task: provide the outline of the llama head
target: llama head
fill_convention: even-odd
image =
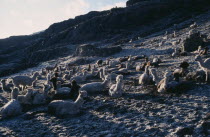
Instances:
[[[118,75],[116,78],[116,83],[118,81],[122,81],[123,79],[123,75]]]
[[[13,91],[19,91],[19,90],[16,86],[15,88],[14,86]]]
[[[46,84],[42,84],[42,90],[45,91],[46,91],[46,90],[51,88],[51,85],[49,84],[44,85]]]
[[[83,76],[86,76],[88,72],[85,70],[84,69]]]
[[[1,82],[4,83],[6,82],[6,79],[2,79]]]
[[[105,80],[111,80],[111,75],[106,75],[105,78]]]
[[[99,72],[103,72],[103,68],[101,68],[100,67]]]
[[[17,99],[19,93],[19,89],[16,87],[15,86],[12,90],[11,95],[11,99]]]
[[[35,77],[39,76],[39,72],[35,72],[34,75]]]
[[[77,85],[77,82],[74,80],[72,80],[71,83],[73,85]]]
[[[151,62],[155,63],[158,62],[159,59],[157,57],[153,58],[153,61]]]
[[[198,55],[195,57],[195,61],[199,61],[203,59],[200,57],[202,56]]]
[[[148,74],[149,72],[150,65],[147,64],[145,67],[145,71],[144,72]],[[149,64],[150,64],[150,63],[149,62]]]
[[[80,91],[80,93],[79,93],[81,97],[85,98],[86,96],[87,98],[87,91]]]
[[[198,51],[202,49],[202,47],[200,46],[198,46]]]
[[[145,69],[149,67],[147,66],[151,66],[151,62],[149,61],[148,60],[146,67],[145,65]]]
[[[59,80],[57,83],[57,88],[61,88],[61,82]]]

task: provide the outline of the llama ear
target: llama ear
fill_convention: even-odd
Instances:
[[[83,91],[85,90],[81,91],[80,90],[80,94],[84,97],[87,97],[87,91]]]
[[[79,91],[79,94],[82,95],[83,95],[83,91]]]

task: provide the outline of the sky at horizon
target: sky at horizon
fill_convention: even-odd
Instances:
[[[29,35],[47,29],[51,24],[69,19],[79,15],[85,14],[91,11],[97,11],[108,10],[114,7],[125,7],[127,0],[0,0],[0,39],[6,38],[10,36],[19,35]]]

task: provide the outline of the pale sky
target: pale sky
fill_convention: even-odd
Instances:
[[[15,35],[26,35],[41,31],[47,29],[51,24],[72,18],[76,16],[88,13],[90,11],[98,11],[111,9],[113,7],[125,7],[125,4],[127,0],[0,0],[0,39]]]

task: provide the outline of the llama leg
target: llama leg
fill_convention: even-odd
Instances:
[[[20,92],[22,89],[20,86],[20,85],[15,86],[19,89]]]
[[[205,71],[206,76],[205,81],[206,82],[208,82],[208,73],[209,72]]]
[[[206,82],[209,83],[210,83],[209,73],[210,72],[206,71]]]
[[[25,90],[25,86],[22,87],[23,91]]]

